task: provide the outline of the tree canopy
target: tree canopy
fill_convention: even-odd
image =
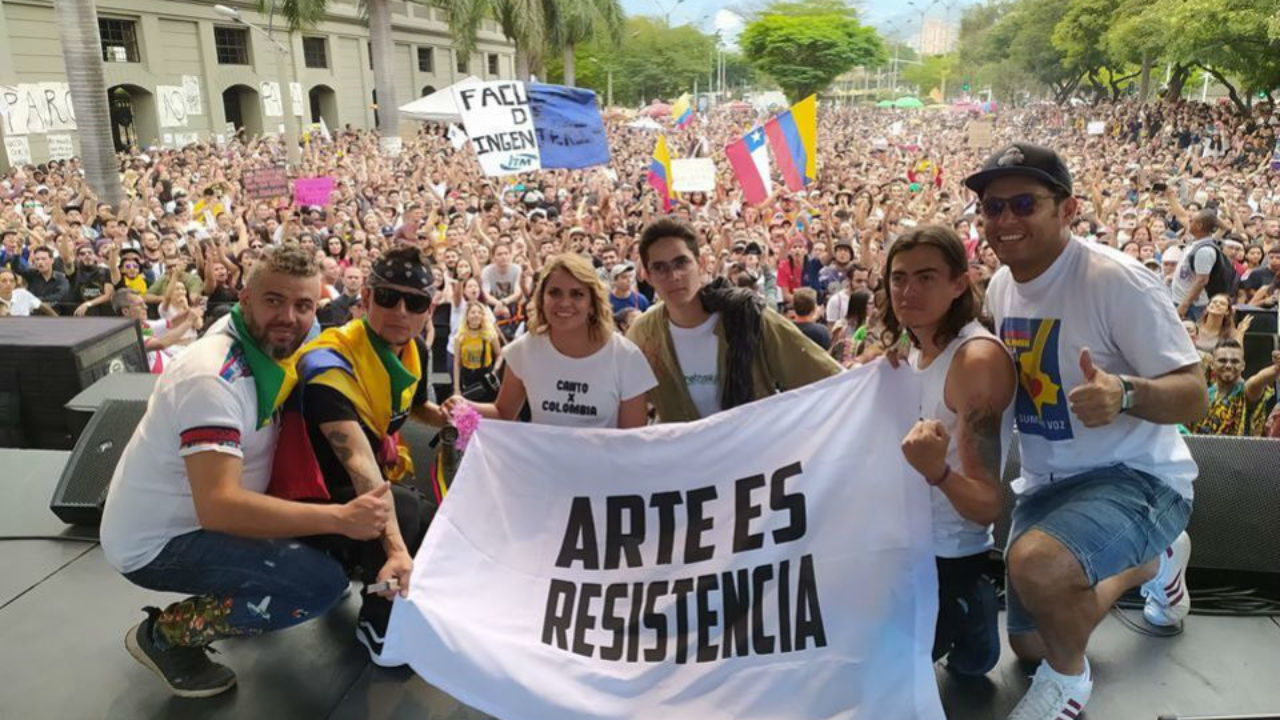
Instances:
[[[799,2],[775,2],[764,9],[743,30],[738,40],[745,57],[760,72],[771,77],[792,102],[827,88],[835,78],[856,66],[874,67],[883,64],[887,56],[879,36],[872,28],[859,24],[855,9],[837,0],[806,0]]]

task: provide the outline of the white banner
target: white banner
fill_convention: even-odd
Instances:
[[[716,182],[716,169],[712,158],[684,158],[671,160],[671,170],[673,177],[673,189],[678,192],[691,192],[698,191],[709,192],[714,191]]]
[[[10,167],[28,164],[32,162],[29,143],[27,137],[23,136],[4,137],[5,153]]]
[[[292,111],[295,116],[302,117],[304,114],[304,100],[305,96],[302,90],[301,84],[297,82],[289,82],[292,107]]]
[[[450,123],[447,132],[447,137],[450,142],[454,150],[459,150],[466,145],[468,138],[464,130],[456,124]]]
[[[74,147],[71,135],[48,135],[47,137],[49,160],[63,160],[72,158],[74,155]]]
[[[1086,129],[1088,135],[1101,135],[1105,133],[1106,125],[1105,121],[1088,121]]]
[[[627,430],[578,430],[485,420],[473,436],[454,483],[416,557],[408,600],[396,599],[382,657],[407,662],[428,682],[474,708],[506,720],[853,720],[941,720],[943,716],[930,654],[938,605],[928,486],[900,455],[900,442],[918,415],[918,378],[878,363],[695,422]]]
[[[187,133],[175,133],[174,138],[175,147],[182,148],[191,145],[196,144],[200,142],[200,137],[199,132],[191,132]]]
[[[518,81],[496,81],[454,86],[454,97],[462,116],[465,129],[486,176],[497,176],[539,170],[541,166],[533,119],[524,85]]]
[[[159,108],[159,115],[160,127],[187,127],[188,107],[185,91],[182,86],[156,86],[157,103]]]
[[[4,135],[9,136],[76,130],[75,114],[68,82],[43,82],[14,85],[0,85],[0,115],[3,119]]]
[[[187,115],[203,115],[200,81],[199,76],[191,75],[182,75],[182,84]]]
[[[266,117],[283,117],[283,101],[279,83],[274,81],[262,81],[260,84],[260,91],[263,107],[263,112]]]

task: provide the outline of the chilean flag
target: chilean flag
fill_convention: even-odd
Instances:
[[[760,204],[767,200],[772,191],[770,175],[771,171],[765,132],[759,127],[755,127],[745,136],[727,146],[725,151],[737,179],[743,189],[745,201],[752,204]]]

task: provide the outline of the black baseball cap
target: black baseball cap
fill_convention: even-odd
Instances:
[[[1000,177],[1015,175],[1029,177],[1067,195],[1073,192],[1071,175],[1061,157],[1051,149],[1028,143],[1015,143],[998,150],[985,161],[982,170],[967,177],[964,181],[965,185],[981,196],[989,183]]]

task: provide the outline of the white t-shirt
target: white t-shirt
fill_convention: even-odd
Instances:
[[[623,335],[614,332],[599,351],[585,358],[570,358],[556,350],[547,334],[525,334],[503,349],[503,356],[510,368],[524,383],[533,422],[559,426],[593,428],[617,428],[620,403],[643,394],[658,384],[643,352]]]
[[[719,387],[718,342],[714,331],[720,318],[719,313],[713,313],[705,322],[695,328],[682,328],[668,322],[677,361],[683,375],[692,401],[701,417],[708,417],[721,410]]]
[[[843,320],[847,314],[851,295],[848,289],[842,289],[830,297],[826,305],[825,316],[828,323],[833,324]]]
[[[1217,256],[1216,250],[1212,247],[1207,245],[1192,253],[1188,251],[1195,245],[1194,241],[1187,249],[1178,265],[1172,281],[1172,292],[1175,306],[1180,305],[1190,293],[1198,275],[1207,275],[1212,272]],[[1207,291],[1202,290],[1199,296],[1190,305],[1194,307],[1206,306],[1209,301]]]
[[[1160,280],[1134,259],[1104,245],[1088,245],[1073,240],[1044,273],[1027,283],[1015,283],[1007,267],[1000,268],[990,282],[987,299],[1001,338],[1016,358],[1020,381],[1015,400],[1015,418],[1019,432],[1022,477],[1013,483],[1013,490],[1021,495],[1075,474],[1120,463],[1158,477],[1189,500],[1198,468],[1174,425],[1160,425],[1122,413],[1106,427],[1087,428],[1069,411],[1066,394],[1084,382],[1080,364],[1081,349],[1089,347],[1095,367],[1110,373],[1154,378],[1189,365],[1199,365],[1200,358],[1179,319]]]
[[[36,296],[24,288],[14,288],[10,300],[7,302],[0,298],[0,304],[7,304],[9,307],[9,315],[15,317],[23,317],[30,316],[32,312],[38,309],[42,303]]]
[[[168,366],[157,382],[144,416],[126,447],[112,479],[100,531],[101,544],[108,563],[124,574],[148,565],[172,538],[200,529],[183,458],[200,452],[220,452],[244,459],[240,485],[251,492],[265,492],[269,482],[278,427],[274,422],[258,430],[256,388],[247,363],[236,342],[233,326],[225,324],[194,344]]]
[[[960,433],[959,417],[946,404],[945,392],[947,376],[955,354],[965,343],[979,339],[1000,343],[999,339],[975,321],[970,321],[960,332],[925,369],[918,369],[921,361],[919,350],[913,348],[909,355],[910,364],[921,377],[923,385],[921,400],[920,417],[940,421],[951,439],[946,455],[946,462],[954,469],[961,471],[962,462],[956,440]],[[994,545],[993,526],[978,524],[961,516],[944,492],[937,486],[930,489],[933,525],[934,551],[936,556],[946,558],[961,558],[988,550]],[[1002,469],[1012,433],[1013,418],[1012,403],[1002,417],[1000,436]]]
[[[495,263],[485,266],[481,273],[481,285],[486,295],[495,300],[499,300],[513,295],[519,286],[521,275],[521,266],[511,263],[505,272],[500,271]]]

